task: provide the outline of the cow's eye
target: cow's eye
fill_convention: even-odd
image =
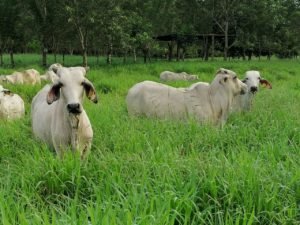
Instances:
[[[259,78],[258,76],[258,80],[261,80],[260,76]]]
[[[237,76],[234,76],[233,79],[236,80],[237,78]]]

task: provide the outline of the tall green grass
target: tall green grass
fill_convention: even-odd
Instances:
[[[93,66],[87,77],[94,83],[101,101],[96,105],[85,99],[85,107],[94,129],[94,138],[90,156],[86,162],[80,162],[79,157],[68,154],[64,160],[58,160],[53,151],[40,141],[33,138],[30,122],[30,101],[41,87],[19,86],[7,86],[25,99],[27,113],[23,119],[15,121],[0,121],[0,224],[146,224],[213,224],[249,225],[254,224],[299,224],[300,218],[300,79],[300,61],[275,61],[233,62],[194,62],[138,64],[109,66]],[[202,81],[211,81],[216,70],[221,67],[232,69],[241,76],[247,70],[256,69],[273,84],[273,90],[261,89],[255,99],[253,110],[249,113],[231,115],[223,129],[197,124],[193,121],[185,122],[128,117],[126,109],[125,97],[129,88],[134,84],[143,80],[159,81],[159,73],[164,70],[184,71],[199,75]],[[169,82],[172,86],[189,86],[189,82]],[[40,72],[44,70],[33,63]],[[17,69],[22,69],[28,66],[23,66]],[[0,68],[0,73],[6,70]]]

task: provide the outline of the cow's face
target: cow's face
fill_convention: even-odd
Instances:
[[[82,111],[82,100],[84,92],[86,92],[87,97],[95,103],[97,103],[97,97],[95,89],[93,85],[89,80],[85,78],[86,70],[82,67],[77,69],[71,68],[66,68],[62,67],[57,70],[57,74],[59,78],[52,86],[47,96],[47,100],[48,104],[52,104],[52,103],[60,98],[62,99],[66,106],[67,111],[72,114],[80,114]]]
[[[259,84],[263,84],[267,86],[266,87],[271,89],[272,87],[270,83],[266,80],[261,78],[260,73],[257,71],[247,71],[245,77],[246,78],[242,81],[247,85],[248,89],[248,92],[254,94],[259,90]]]
[[[230,70],[225,69],[221,68],[217,73],[220,78],[219,83],[223,85],[227,91],[233,93],[234,96],[241,94],[245,94],[247,90],[247,85],[245,85],[242,81],[238,79],[236,73]]]

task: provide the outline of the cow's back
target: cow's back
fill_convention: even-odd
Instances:
[[[1,93],[0,98],[0,118],[5,119],[16,119],[20,118],[24,116],[25,112],[24,102],[20,96],[16,94],[7,94]]]
[[[131,115],[145,115],[149,117],[156,117],[160,118],[173,117],[179,118],[184,117],[185,112],[184,99],[184,91],[162,84],[150,81],[145,81],[135,85],[130,89],[126,98],[127,104],[128,113]]]

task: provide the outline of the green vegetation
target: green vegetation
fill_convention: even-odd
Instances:
[[[94,83],[101,101],[96,105],[86,100],[84,105],[94,129],[94,138],[91,153],[87,161],[82,162],[70,153],[64,160],[58,160],[53,152],[44,144],[32,137],[30,122],[30,101],[41,87],[19,86],[4,86],[24,97],[27,111],[25,118],[15,121],[0,121],[0,186],[0,223],[5,225],[18,224],[108,224],[142,224],[146,225],[185,224],[205,225],[230,224],[240,225],[263,224],[299,224],[300,218],[300,100],[300,61],[273,61],[253,61],[249,62],[221,61],[208,62],[192,61],[176,63],[160,62],[158,63],[92,67],[87,77]],[[237,72],[240,78],[246,70],[255,69],[261,71],[262,76],[272,82],[273,90],[261,88],[256,97],[253,110],[249,113],[232,115],[223,129],[198,125],[193,121],[186,122],[158,120],[146,118],[129,118],[126,110],[125,97],[129,88],[135,83],[146,79],[157,81],[162,70],[184,71],[199,75],[202,81],[211,81],[216,70],[221,67],[231,69]],[[191,84],[184,81],[169,83],[174,86],[187,86]],[[37,62],[30,66],[42,71]],[[12,70],[0,68],[1,74]],[[30,68],[21,62],[22,68]],[[77,62],[74,58],[69,64]]]

